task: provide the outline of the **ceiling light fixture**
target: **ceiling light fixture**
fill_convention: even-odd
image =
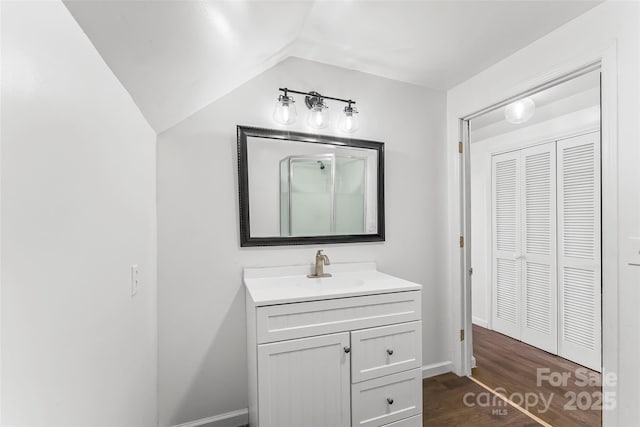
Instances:
[[[515,124],[519,124],[527,122],[534,115],[535,111],[535,105],[534,101],[530,98],[524,98],[510,104],[505,107],[504,111],[505,119],[510,123]]]
[[[338,98],[322,95],[316,91],[305,92],[283,88],[278,89],[285,94],[279,96],[274,109],[273,117],[276,122],[286,125],[293,124],[297,117],[293,98],[288,94],[291,93],[305,95],[305,104],[309,110],[306,119],[306,124],[313,129],[322,129],[327,127],[330,121],[330,117],[328,107],[326,100],[343,102],[348,104],[344,109],[343,114],[340,118],[338,126],[339,130],[346,133],[352,133],[358,130],[359,124],[357,118],[358,111],[353,106],[356,102],[352,100]]]

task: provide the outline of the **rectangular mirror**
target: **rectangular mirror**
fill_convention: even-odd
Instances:
[[[384,241],[384,144],[380,142],[242,126],[237,126],[238,141],[240,237],[241,246],[261,246]]]

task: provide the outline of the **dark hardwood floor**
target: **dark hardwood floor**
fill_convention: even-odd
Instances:
[[[505,394],[514,396],[513,401],[517,401],[522,396],[529,399],[528,404],[519,405],[528,407],[529,412],[555,427],[563,427],[578,426],[583,427],[600,426],[602,412],[598,404],[601,400],[600,374],[569,361],[496,332],[474,325],[473,330],[473,344],[477,367],[473,369],[473,377],[492,389],[503,388]],[[538,369],[547,370],[552,377],[548,380],[548,376],[539,381]],[[582,376],[589,377],[591,384],[583,384]],[[559,384],[553,385],[555,378]],[[545,410],[545,402],[550,402]],[[561,380],[562,374],[567,379]]]
[[[510,426],[527,427],[541,425],[523,413],[509,405],[466,377],[459,377],[452,373],[445,374],[423,380],[423,426],[436,427],[464,426],[477,427]]]
[[[513,403],[518,404],[543,422],[555,427],[593,427],[601,425],[601,399],[600,374],[572,362],[493,331],[474,325],[473,330],[474,349],[477,365],[473,370],[473,378],[492,390],[508,397]],[[492,394],[469,378],[450,373],[423,380],[423,426],[472,426],[476,427],[509,426],[537,426],[541,424]]]

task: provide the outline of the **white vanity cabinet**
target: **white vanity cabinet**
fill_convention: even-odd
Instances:
[[[333,278],[307,279],[308,267],[282,269],[245,269],[249,378],[249,421],[251,427],[334,427],[363,426],[422,427],[421,290],[419,285],[377,272],[373,263],[332,266]]]

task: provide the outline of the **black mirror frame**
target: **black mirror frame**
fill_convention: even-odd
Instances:
[[[374,141],[305,133],[237,125],[238,174],[239,192],[240,247],[301,245],[346,243],[376,242],[385,240],[384,167],[384,143]],[[249,203],[249,189],[247,159],[247,137],[257,137],[273,139],[298,141],[303,142],[372,149],[376,150],[378,155],[377,176],[377,234],[328,235],[301,237],[251,237],[250,230]]]

